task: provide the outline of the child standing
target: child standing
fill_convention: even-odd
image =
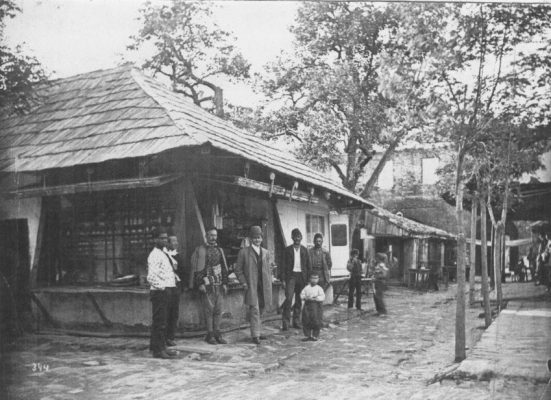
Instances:
[[[350,254],[350,258],[347,264],[347,269],[350,273],[348,297],[348,307],[350,310],[353,306],[354,300],[354,292],[356,292],[356,308],[361,311],[361,289],[362,269],[362,265],[359,259],[359,249],[353,249]]]
[[[303,302],[302,317],[303,330],[305,337],[302,341],[317,341],[322,325],[323,314],[322,313],[322,306],[325,296],[323,289],[318,285],[319,277],[317,273],[312,273],[310,276],[309,285],[305,286],[301,293],[301,298]]]
[[[388,269],[386,266],[387,255],[383,253],[376,253],[376,264],[374,268],[374,288],[375,286],[374,295],[374,300],[377,313],[378,316],[384,316],[387,312],[383,297],[383,293],[385,288],[385,280],[388,274]]]

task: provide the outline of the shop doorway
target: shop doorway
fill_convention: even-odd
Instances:
[[[0,331],[9,335],[14,333],[18,325],[19,319],[24,313],[30,312],[30,264],[28,226],[26,219],[12,219],[0,221],[0,272]]]

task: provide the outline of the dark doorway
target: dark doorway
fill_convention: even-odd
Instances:
[[[390,278],[398,279],[402,279],[404,275],[404,244],[402,238],[392,237],[377,237],[375,243],[375,249],[376,253],[382,253],[387,254],[390,271]]]
[[[12,219],[0,221],[0,329],[4,334],[11,335],[18,331],[21,322],[21,317],[31,312],[30,295],[30,282],[29,280],[30,272],[29,235],[27,219]]]

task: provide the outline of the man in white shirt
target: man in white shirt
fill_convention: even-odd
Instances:
[[[168,305],[171,292],[177,290],[177,277],[175,273],[169,257],[163,250],[168,244],[168,235],[166,229],[160,228],[154,232],[155,245],[148,257],[148,268],[147,281],[150,286],[150,297],[152,304],[152,320],[150,344],[150,348],[155,358],[171,359],[171,352],[167,351],[166,340],[166,334],[168,314]]]
[[[292,233],[293,244],[284,249],[284,259],[280,274],[280,278],[285,294],[286,299],[283,304],[282,321],[282,330],[288,330],[291,321],[291,307],[294,296],[295,300],[293,310],[293,327],[300,329],[300,315],[302,303],[300,296],[302,290],[307,282],[310,271],[310,260],[306,247],[301,245],[302,235],[299,229],[295,228]]]

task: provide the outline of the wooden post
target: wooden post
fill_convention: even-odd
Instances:
[[[273,193],[275,180],[276,176],[275,173],[271,172],[269,177],[270,179],[270,184],[269,197],[271,198]]]
[[[175,193],[175,198],[177,199],[176,208],[174,227],[175,233],[178,239],[179,247],[178,251],[187,262],[191,254],[188,253],[186,213],[186,188],[184,183],[179,183],[175,185],[174,184],[173,189]]]
[[[298,189],[299,183],[296,181],[294,181],[289,197],[289,202],[293,201],[292,200],[293,195],[295,190]]]
[[[32,289],[38,287],[38,269],[40,261],[40,257],[42,252],[42,248],[43,238],[45,230],[45,219],[46,215],[45,204],[46,203],[43,196],[40,201],[41,204],[40,211],[39,223],[37,233],[37,237],[35,249],[32,262],[31,261],[30,281],[30,285]]]
[[[428,268],[428,239],[421,239],[420,241],[421,251],[419,263],[419,266],[424,268]]]
[[[440,244],[440,269],[442,275],[444,273],[445,263],[445,241],[441,241]],[[446,290],[447,288],[448,282],[446,279]]]
[[[214,103],[215,113],[218,117],[222,118],[224,117],[223,94],[223,89],[217,86],[214,86],[213,91],[214,89],[214,97],[213,101]]]
[[[188,247],[190,253],[194,247],[204,242],[206,234],[202,215],[198,205],[193,186],[190,180],[186,178],[185,185],[185,192],[187,197],[186,202],[187,207],[186,212],[189,212],[186,218],[186,244]],[[189,288],[193,288],[194,273],[197,271],[190,270],[190,275]],[[196,236],[198,232],[200,238]]]
[[[471,207],[471,231],[470,240],[471,238],[470,247],[470,263],[469,286],[469,304],[472,306],[475,300],[475,286],[476,252],[476,232],[477,208],[477,199],[473,197]]]

